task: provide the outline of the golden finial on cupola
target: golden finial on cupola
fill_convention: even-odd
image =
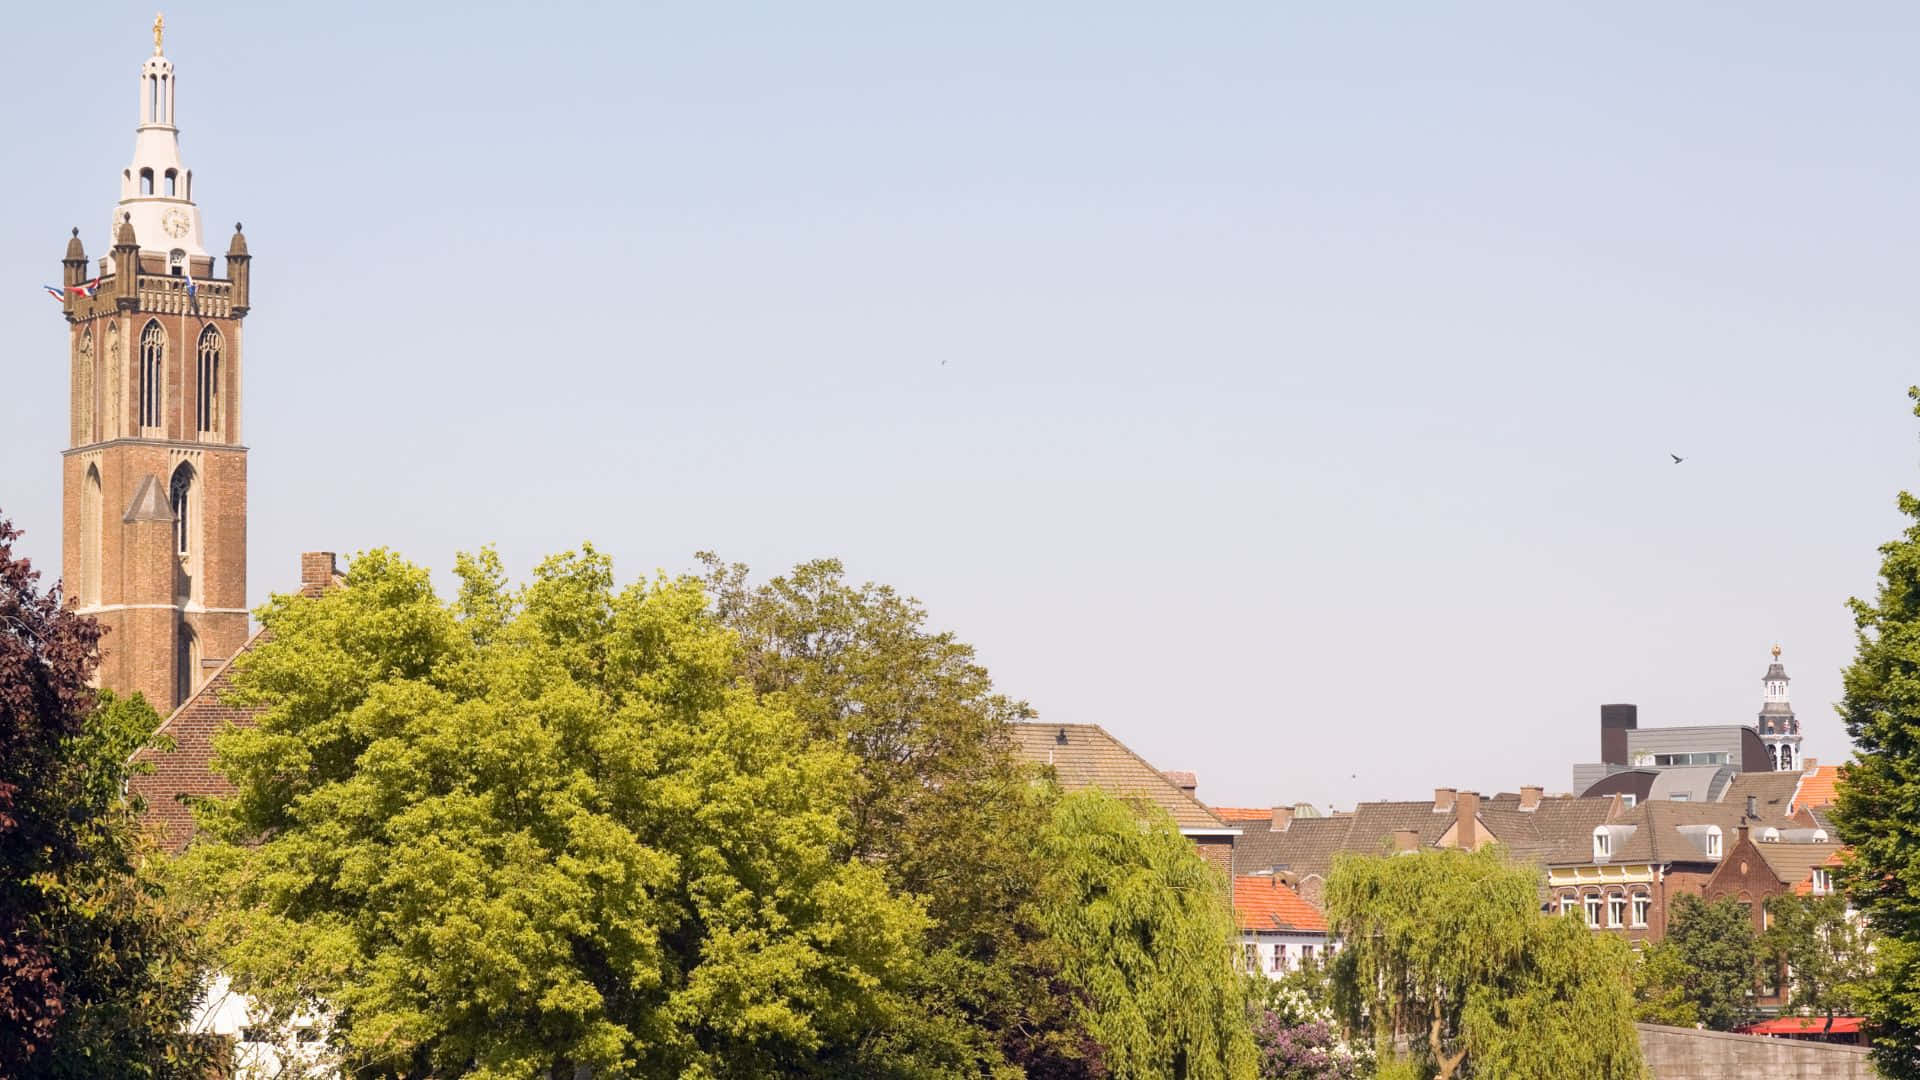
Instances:
[[[163,14],[157,13],[153,26],[154,52],[156,56],[162,55],[164,27]]]
[[[1772,648],[1771,652],[1775,660],[1778,660],[1781,654],[1782,650],[1780,645],[1777,642]]]

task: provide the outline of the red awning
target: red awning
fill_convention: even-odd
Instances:
[[[1835,1016],[1829,1029],[1825,1017],[1788,1016],[1734,1029],[1739,1033],[1765,1035],[1782,1035],[1857,1034],[1861,1029],[1864,1018],[1849,1016]]]

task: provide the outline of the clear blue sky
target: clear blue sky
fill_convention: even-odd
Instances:
[[[516,572],[585,538],[611,551],[626,575],[690,568],[703,547],[769,572],[819,554],[916,594],[1047,720],[1099,722],[1161,766],[1197,770],[1203,798],[1235,805],[1419,795],[1434,786],[1565,788],[1570,762],[1595,757],[1600,702],[1638,701],[1644,724],[1751,721],[1770,644],[1783,642],[1811,757],[1839,759],[1846,743],[1830,707],[1853,644],[1844,598],[1867,590],[1920,455],[1903,394],[1915,365],[1920,9],[1902,4],[1355,5],[1051,3],[552,4],[174,4],[166,10],[183,142],[213,248],[243,219],[255,259],[246,390],[254,599],[293,584],[299,550],[390,545],[443,572],[457,550],[496,541]],[[151,6],[16,4],[0,51],[9,212],[0,225],[0,325],[9,344],[0,416],[1,508],[29,531],[26,552],[55,566],[67,385],[64,329],[44,295],[73,223],[97,256],[128,155]]]

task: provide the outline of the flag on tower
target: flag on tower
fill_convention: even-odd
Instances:
[[[90,298],[96,295],[101,280],[97,277],[90,281],[69,287],[70,291],[79,293],[84,296]]]
[[[43,286],[43,289],[51,295],[56,301],[64,303],[65,299],[65,293],[62,289],[51,286]]]

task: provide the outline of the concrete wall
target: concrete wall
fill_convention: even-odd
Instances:
[[[1870,1067],[1866,1048],[1825,1044],[1797,1040],[1638,1024],[1638,1032],[1644,1058],[1652,1080],[1722,1080],[1744,1078],[1775,1080],[1874,1080],[1878,1074]]]

